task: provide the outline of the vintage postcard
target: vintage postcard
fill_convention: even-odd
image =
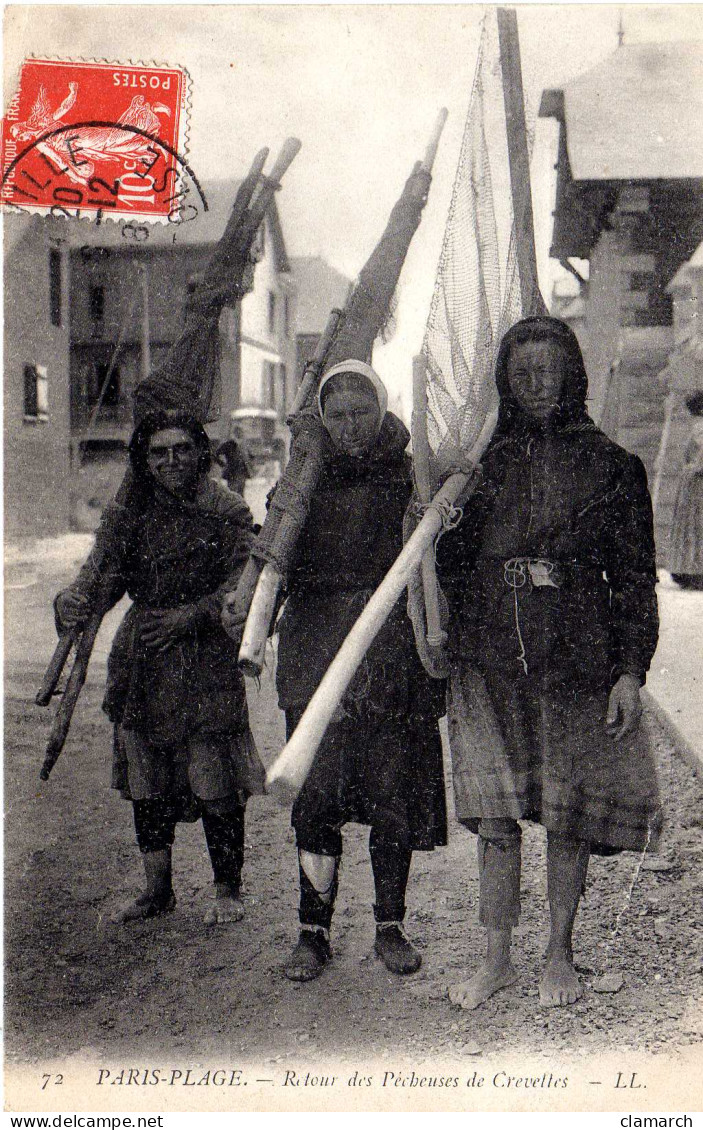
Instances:
[[[700,1111],[703,812],[703,632],[703,9],[700,5],[7,5],[0,149],[4,274],[5,751],[4,1094],[9,1113],[127,1113],[150,1125],[181,1112],[586,1112],[635,1127],[645,1115]]]

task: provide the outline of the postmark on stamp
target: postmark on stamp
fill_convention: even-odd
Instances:
[[[109,217],[183,223],[188,209],[198,210],[199,185],[186,161],[188,74],[182,67],[28,59],[22,65],[18,90],[2,124],[2,181],[0,197],[3,206],[47,214],[59,214],[100,219]]]

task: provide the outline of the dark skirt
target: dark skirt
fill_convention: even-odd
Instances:
[[[243,804],[247,796],[264,793],[265,772],[248,725],[236,733],[215,733],[195,735],[189,740],[169,745],[155,744],[142,731],[127,729],[118,724],[114,726],[112,785],[127,800],[186,798],[185,810],[191,809],[193,798],[205,801],[237,796]]]
[[[341,826],[350,821],[372,826],[376,836],[413,850],[430,850],[447,842],[447,827],[441,740],[436,719],[423,713],[402,717],[377,714],[367,710],[354,710],[335,719],[327,730],[307,780],[293,807],[292,822],[301,849],[320,854],[339,855],[341,851]],[[303,706],[286,710],[287,736],[291,735],[303,713]]]
[[[594,853],[610,854],[614,851],[655,849],[662,819],[654,760],[644,725],[633,735],[615,743],[605,729],[608,691],[570,687],[563,693],[520,674],[489,671],[483,676],[467,663],[454,671],[450,685],[448,717],[457,818],[475,833],[480,818],[506,818],[533,820],[558,833],[589,842]]]

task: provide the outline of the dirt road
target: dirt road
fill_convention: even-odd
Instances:
[[[50,718],[32,702],[41,663],[28,653],[8,668],[5,765],[6,841],[6,1054],[9,1064],[39,1064],[58,1057],[81,1055],[111,1063],[144,1064],[155,1056],[197,1063],[245,1061],[273,1069],[332,1056],[356,1062],[363,1056],[386,1060],[401,1053],[420,1062],[501,1052],[577,1056],[610,1050],[669,1054],[701,1041],[703,807],[700,784],[660,732],[654,732],[668,823],[660,858],[644,863],[633,855],[593,860],[577,930],[577,961],[587,988],[582,1000],[567,1010],[540,1010],[536,986],[547,928],[543,833],[528,827],[524,843],[523,918],[516,937],[520,982],[471,1015],[452,1009],[445,988],[474,967],[483,943],[477,920],[478,890],[474,838],[452,821],[448,849],[415,856],[408,895],[407,930],[423,951],[423,969],[415,976],[398,980],[373,958],[372,887],[364,829],[348,827],[333,938],[334,963],[317,982],[303,987],[285,981],[281,966],[296,936],[296,859],[287,813],[268,798],[255,798],[248,809],[244,923],[207,930],[201,923],[211,895],[209,866],[200,824],[179,826],[174,864],[177,910],[169,917],[121,928],[110,923],[111,911],[140,887],[141,866],[133,835],[130,806],[109,790],[110,726],[100,709],[104,668],[97,662],[82,698],[67,748],[46,785],[37,778]],[[257,740],[266,761],[280,749],[282,726],[269,671],[258,690],[250,684],[250,706]],[[623,987],[615,994],[596,993],[594,986],[605,972],[623,975]],[[14,602],[46,599],[40,591]]]
[[[241,925],[207,930],[200,924],[210,896],[210,873],[200,825],[180,825],[174,863],[178,908],[171,917],[122,929],[109,924],[110,912],[140,886],[141,866],[133,840],[130,806],[109,790],[110,727],[100,712],[101,687],[93,681],[86,691],[70,743],[47,786],[36,779],[47,715],[27,702],[35,683],[25,674],[26,696],[8,700],[6,760],[7,1052],[11,1058],[44,1058],[88,1046],[118,1059],[141,1057],[166,1043],[205,1059],[223,1045],[259,1060],[316,1048],[381,1053],[402,1045],[425,1054],[469,1041],[485,1047],[519,1044],[528,1050],[616,1047],[662,1048],[700,1038],[700,1026],[691,1007],[701,975],[701,881],[703,812],[698,784],[661,736],[657,745],[670,822],[664,852],[667,870],[641,872],[629,903],[626,896],[638,866],[638,858],[594,859],[578,928],[578,960],[588,985],[603,971],[621,970],[626,984],[615,997],[588,991],[583,1001],[565,1011],[540,1011],[534,986],[546,930],[543,838],[538,828],[527,831],[523,921],[517,932],[522,981],[474,1016],[454,1012],[445,998],[446,984],[474,965],[482,939],[476,923],[477,885],[473,838],[454,823],[448,849],[416,856],[409,894],[408,931],[424,950],[424,966],[417,976],[400,981],[373,959],[372,889],[364,830],[348,828],[334,938],[335,963],[318,982],[300,989],[282,978],[281,963],[296,935],[296,863],[287,814],[267,798],[254,798],[249,809],[245,874],[247,920]],[[257,738],[269,757],[279,746],[281,727],[267,679],[253,702]]]

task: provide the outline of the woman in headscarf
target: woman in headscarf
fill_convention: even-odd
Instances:
[[[686,398],[686,406],[693,419],[693,427],[684,455],[684,462],[678,486],[670,539],[669,567],[673,578],[682,588],[703,589],[703,390],[699,390]]]
[[[210,462],[209,440],[201,424],[188,414],[166,411],[146,415],[133,433],[129,449],[133,479],[123,505],[114,504],[106,511],[93,552],[73,583],[56,597],[57,624],[62,629],[80,626],[100,602],[104,611],[127,593],[133,602],[116,634],[110,655],[104,708],[116,727],[113,784],[133,805],[136,836],[145,869],[146,890],[118,914],[121,921],[154,917],[172,910],[175,904],[171,875],[171,850],[177,821],[202,818],[214,875],[215,901],[205,920],[210,924],[239,920],[244,913],[239,893],[244,844],[244,817],[247,795],[262,791],[263,774],[250,733],[243,679],[237,668],[237,645],[225,634],[220,621],[222,592],[236,582],[252,543],[252,517],[244,502],[207,479]]]
[[[301,935],[284,971],[291,980],[306,981],[317,977],[331,957],[329,937],[342,851],[342,826],[349,821],[370,825],[370,853],[375,886],[376,953],[393,973],[407,974],[420,967],[421,957],[402,931],[406,888],[413,850],[428,850],[446,842],[446,817],[438,716],[444,712],[444,685],[427,678],[416,655],[412,626],[400,601],[369,651],[321,745],[309,776],[291,813],[299,854]],[[410,436],[401,421],[387,410],[387,392],[374,370],[362,361],[346,360],[327,371],[319,388],[319,413],[328,437],[328,454],[288,580],[287,599],[279,626],[277,686],[289,737],[347,634],[401,549],[403,517],[412,489],[411,461],[405,450]]]
[[[640,691],[657,642],[658,624],[651,506],[643,463],[601,434],[586,413],[587,378],[578,342],[565,322],[539,316],[519,322],[503,337],[495,371],[501,407],[496,431],[483,459],[483,478],[457,529],[439,540],[438,565],[457,628],[449,716],[458,817],[478,835],[481,923],[487,928],[487,957],[475,976],[450,990],[452,1001],[472,1009],[517,978],[510,958],[511,930],[517,925],[520,907],[520,824],[522,819],[540,822],[547,831],[547,870],[551,931],[539,996],[544,1005],[572,1004],[583,992],[573,966],[572,931],[591,853],[639,851],[655,846],[661,819],[653,757],[640,726]]]

